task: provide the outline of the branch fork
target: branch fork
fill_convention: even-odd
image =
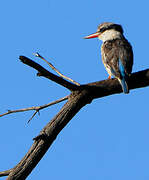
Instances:
[[[58,76],[48,71],[40,65],[28,58],[24,56],[20,56],[20,60],[25,64],[37,70],[40,75],[57,83],[71,91],[71,94],[65,97],[53,102],[40,106],[33,107],[17,110],[9,110],[5,113],[0,115],[0,117],[7,115],[11,113],[33,110],[35,111],[31,119],[37,114],[40,110],[50,106],[51,105],[67,100],[67,101],[58,113],[41,131],[39,135],[34,138],[34,142],[29,150],[19,163],[12,169],[6,171],[0,172],[0,176],[8,176],[7,180],[25,180],[45,154],[60,132],[79,111],[83,107],[90,102],[96,98],[100,98],[111,95],[121,93],[123,92],[119,83],[116,79],[105,80],[97,82],[90,83],[83,85],[78,84],[71,80],[67,78],[56,71],[60,75]],[[134,73],[129,77],[128,82],[129,89],[134,89],[149,86],[149,69]],[[39,53],[36,53],[36,56],[44,60],[52,69],[51,63],[47,62]],[[46,141],[43,139],[46,138]],[[53,69],[54,70],[55,66]]]
[[[35,115],[40,112],[40,110],[44,109],[50,106],[54,105],[63,101],[67,100],[69,96],[66,96],[62,98],[55,101],[51,102],[50,103],[38,106],[35,106],[21,109],[15,110],[8,110],[6,113],[0,114],[0,117],[10,114],[20,112],[22,112],[34,110],[35,112],[34,113],[28,121],[28,123],[32,120]]]

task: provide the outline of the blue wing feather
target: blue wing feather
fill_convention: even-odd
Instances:
[[[125,94],[128,94],[129,92],[128,86],[126,82],[125,78],[121,78],[123,79],[118,79],[121,85],[122,89]]]
[[[123,65],[121,60],[119,58],[119,70],[123,78],[124,77],[126,76],[125,71],[125,69]]]
[[[125,69],[120,59],[119,60],[119,70],[122,77],[123,78],[119,79],[119,81],[122,87],[123,91],[125,94],[129,93],[128,84],[127,86],[126,77]]]

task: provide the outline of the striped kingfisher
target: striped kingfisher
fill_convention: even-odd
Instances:
[[[103,63],[109,75],[109,79],[111,79],[111,76],[114,76],[119,81],[123,91],[125,94],[129,93],[129,89],[127,83],[127,79],[130,75],[132,70],[133,60],[133,53],[131,45],[124,36],[122,26],[118,24],[107,22],[106,22],[99,25],[96,33],[90,35],[85,37],[85,39],[88,39],[98,37],[101,41],[102,39],[103,43],[101,47],[101,54]]]

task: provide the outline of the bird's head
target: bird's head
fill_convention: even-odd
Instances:
[[[121,26],[121,25],[108,22],[107,22],[100,24],[98,27],[97,32],[92,34],[85,37],[84,38],[86,39],[95,38],[97,37],[104,42],[108,40],[112,40],[117,38],[121,38],[123,34],[123,30]]]

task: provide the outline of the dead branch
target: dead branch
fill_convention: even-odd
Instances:
[[[45,58],[38,53],[35,53],[35,56],[40,58],[48,64],[53,70],[63,78],[66,79],[75,84],[78,86],[80,86],[80,84],[79,83],[64,75],[57,69],[51,64],[53,63],[48,62]]]
[[[50,103],[38,106],[35,106],[21,109],[15,110],[8,110],[6,113],[0,114],[0,117],[10,114],[20,112],[28,111],[35,110],[35,112],[29,120],[28,123],[32,120],[35,115],[41,110],[53,105],[54,105],[63,101],[67,99],[68,99],[69,96],[66,96],[62,98],[55,101],[51,102]]]
[[[28,176],[38,163],[61,131],[67,124],[75,115],[79,110],[87,104],[92,102],[95,98],[100,98],[106,96],[107,96],[118,93],[122,93],[121,87],[116,79],[112,79],[96,82],[78,86],[68,82],[68,85],[66,82],[68,81],[63,81],[63,79],[59,77],[61,79],[54,78],[56,77],[52,75],[52,79],[50,73],[46,71],[42,67],[35,63],[35,65],[31,60],[31,64],[28,59],[26,64],[34,68],[40,72],[44,77],[48,77],[50,79],[67,88],[72,91],[68,99],[68,100],[59,112],[41,131],[39,135],[34,138],[35,141],[29,150],[19,163],[14,167],[8,176],[7,180],[24,180]],[[130,89],[134,89],[149,86],[149,69],[135,73],[132,74],[128,81],[129,90]]]
[[[0,177],[7,176],[11,173],[13,169],[11,169],[4,171],[0,172]]]
[[[37,70],[38,71],[37,75],[40,76],[42,76],[51,80],[55,82],[72,91],[72,90],[76,90],[78,86],[72,83],[67,81],[61,77],[58,76],[48,71],[40,65],[39,64],[24,56],[20,56],[19,58],[21,61],[22,62],[27,65]]]

